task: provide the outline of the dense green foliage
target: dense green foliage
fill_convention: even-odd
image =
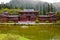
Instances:
[[[11,14],[16,14],[22,9],[16,8],[18,9],[14,9],[2,8],[0,11],[0,13],[7,12],[9,12]]]

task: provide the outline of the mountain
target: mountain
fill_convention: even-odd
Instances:
[[[55,4],[53,7],[53,5],[46,2],[40,1],[27,0],[11,0],[10,2],[6,4],[8,6],[12,8],[16,8],[25,9],[33,9],[37,11],[40,11],[40,13],[44,13],[44,15],[48,12],[53,11],[51,12],[55,12],[55,7],[54,9]]]
[[[60,2],[55,2],[57,3],[53,3],[53,4],[56,8],[57,11],[60,12]]]
[[[32,0],[12,0],[12,1],[10,1],[9,3],[7,3],[8,6],[13,6],[15,8],[15,7],[18,7],[18,8],[36,8],[37,7],[38,10],[41,5],[43,7],[43,4],[45,4],[47,6],[48,3],[47,2],[42,2],[42,1],[32,1]],[[38,7],[37,6],[38,6]]]

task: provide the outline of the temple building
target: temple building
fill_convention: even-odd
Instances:
[[[22,10],[18,12],[20,14],[16,15],[18,14],[12,14],[14,15],[7,13],[9,12],[5,12],[1,14],[0,15],[0,21],[5,22],[11,21],[18,22],[25,22],[30,21],[31,22],[35,22],[38,17],[38,20],[41,22],[49,21],[50,22],[56,22],[56,21],[58,17],[56,16],[58,15],[53,12],[50,12],[46,15],[40,15],[38,11],[34,11],[33,9],[25,9],[23,10]]]
[[[29,10],[23,10],[19,12],[20,17],[20,21],[35,21],[37,17],[37,15],[40,13],[37,11],[31,10],[27,9]]]

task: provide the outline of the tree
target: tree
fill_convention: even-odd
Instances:
[[[0,5],[0,9],[2,9],[1,3]]]
[[[46,8],[48,8],[48,12],[50,12],[50,5],[48,3],[48,7]]]
[[[52,4],[48,4],[48,8],[47,6],[48,10],[48,12],[55,12],[56,10],[56,9]]]
[[[45,5],[43,5],[43,15],[46,15],[46,11],[47,13]]]

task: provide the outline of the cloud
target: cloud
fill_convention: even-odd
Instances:
[[[34,1],[42,1],[52,3],[56,2],[60,2],[60,0],[31,0]],[[0,4],[2,2],[6,3],[12,1],[10,0],[0,0]]]
[[[60,2],[60,0],[40,0],[42,1],[49,2],[49,3]]]
[[[10,0],[0,0],[0,4],[2,2],[6,3],[12,1]]]
[[[60,0],[33,0],[36,1],[42,1],[52,3],[56,2],[60,2]]]

